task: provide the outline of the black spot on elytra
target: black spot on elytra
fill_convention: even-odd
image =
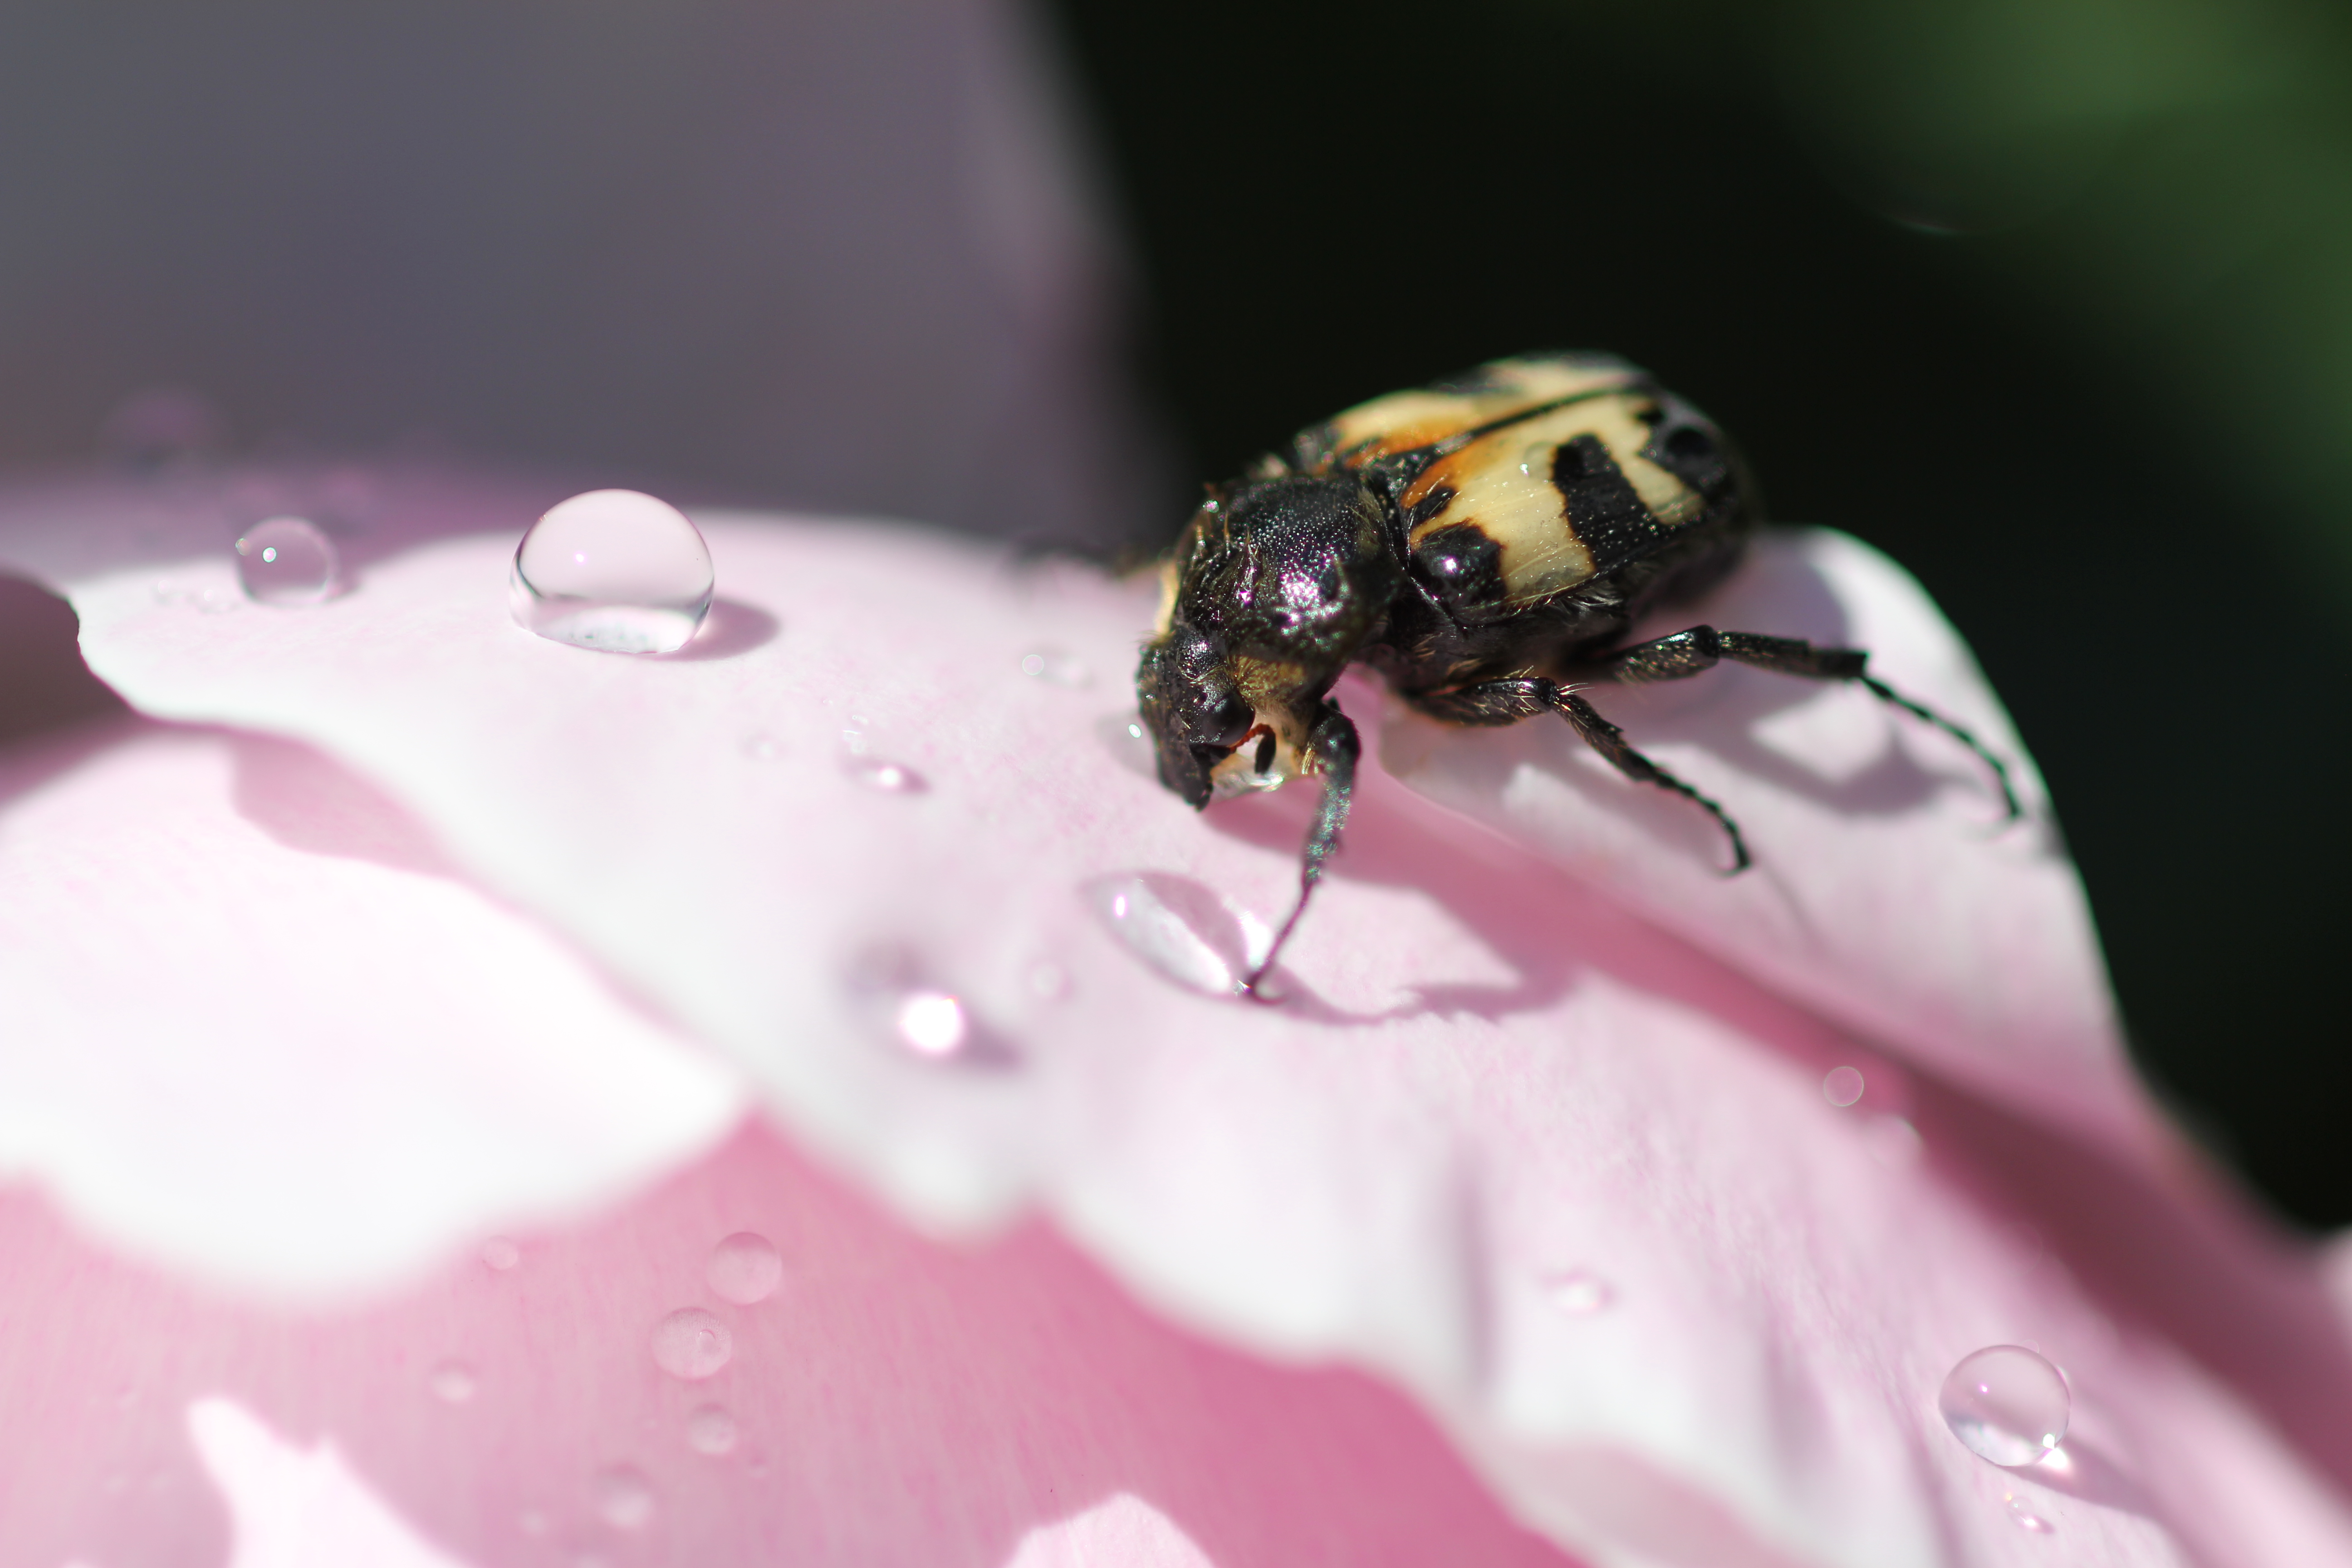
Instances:
[[[1431,531],[1412,552],[1413,573],[1442,605],[1455,610],[1475,609],[1500,603],[1505,595],[1499,544],[1474,522],[1460,522]]]
[[[1406,516],[1408,531],[1430,522],[1444,512],[1456,498],[1457,491],[1454,486],[1441,482],[1433,486],[1426,495],[1410,508]]]
[[[1605,574],[1651,552],[1672,537],[1639,498],[1601,438],[1586,433],[1560,445],[1555,456],[1552,479],[1563,497],[1567,516],[1577,537],[1591,552],[1596,574]]]
[[[1733,470],[1717,437],[1703,426],[1681,422],[1658,430],[1640,454],[1711,500],[1717,498],[1733,483]]]

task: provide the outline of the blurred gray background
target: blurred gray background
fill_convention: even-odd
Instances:
[[[2352,1032],[2336,988],[2352,869],[2352,13],[2336,0],[0,0],[0,471],[30,472],[203,438],[235,455],[453,453],[674,495],[892,514],[1107,551],[1171,534],[1192,488],[1353,400],[1531,346],[1603,346],[1651,365],[1743,440],[1778,516],[1847,528],[1909,565],[1971,640],[2049,776],[2100,922],[2137,1051],[2199,1130],[2284,1213],[2315,1226],[2352,1221]]]

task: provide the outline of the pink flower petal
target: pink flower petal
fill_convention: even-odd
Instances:
[[[971,1226],[1037,1205],[1149,1301],[1183,1321],[1281,1356],[1349,1359],[1409,1386],[1517,1511],[1601,1561],[1876,1564],[2008,1561],[2032,1547],[1994,1472],[1945,1433],[1932,1401],[1952,1363],[1980,1345],[2032,1339],[2069,1373],[2081,1411],[2069,1474],[2040,1476],[2034,1510],[2088,1561],[2301,1563],[2352,1555],[2352,1526],[2332,1488],[2352,1475],[2352,1369],[2315,1274],[2171,1166],[2116,1057],[2071,883],[2031,839],[1975,841],[1995,870],[1846,847],[1881,830],[1808,799],[1822,787],[1755,753],[1720,792],[1788,865],[1825,868],[1796,907],[1878,926],[1916,918],[1916,944],[1834,948],[1675,935],[1372,773],[1344,858],[1286,964],[1285,1005],[1257,1008],[1188,988],[1285,907],[1307,802],[1292,792],[1191,816],[1157,786],[1126,731],[1128,670],[1149,595],[910,532],[704,519],[731,620],[695,658],[631,661],[539,642],[504,618],[505,538],[448,540],[368,563],[350,595],[299,614],[206,606],[221,562],[76,581],[92,666],[148,712],[298,734],[382,786],[470,874],[572,938],[632,989],[739,1060],[807,1144],[929,1226]],[[1886,607],[1887,626],[1847,608],[1895,676],[1998,734],[1988,698],[1908,658],[1895,580],[1840,565],[1822,580]],[[1887,755],[1884,716],[1849,722],[1805,694],[1806,755]],[[1903,844],[1958,824],[1966,764],[1948,790],[1895,803]],[[2010,908],[2048,951],[2010,952],[1985,934]],[[1913,885],[1922,864],[1953,879],[1942,903]]]

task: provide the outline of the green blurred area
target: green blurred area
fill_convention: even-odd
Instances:
[[[2212,443],[2193,460],[2222,466],[2224,481],[2254,489],[2331,582],[2339,604],[2352,595],[2352,11],[2307,0],[1801,0],[1737,18],[1792,119],[1816,142],[1825,167],[1867,205],[1896,221],[1950,236],[1956,251],[2052,313],[2043,329],[2136,367],[2187,428],[2209,428]]]

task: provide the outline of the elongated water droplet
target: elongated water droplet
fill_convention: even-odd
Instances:
[[[509,581],[509,606],[516,623],[545,637],[602,651],[664,654],[683,647],[700,626],[710,604],[715,580],[707,546],[694,524],[673,506],[639,492],[614,489],[577,495],[550,510],[524,534],[515,556]]]
[[[853,754],[845,761],[845,771],[856,782],[879,793],[913,795],[923,793],[927,787],[923,777],[907,765],[871,755]]]
[[[1056,649],[1044,648],[1025,654],[1020,662],[1024,674],[1054,685],[1073,689],[1084,688],[1090,682],[1090,673],[1086,665],[1070,655]]]
[[[738,1426],[730,1412],[719,1405],[710,1405],[695,1409],[687,1418],[686,1436],[688,1446],[698,1453],[715,1458],[730,1453],[737,1445],[739,1436]]]
[[[510,1238],[502,1236],[490,1237],[484,1241],[480,1248],[480,1258],[484,1264],[492,1270],[501,1272],[510,1271],[519,1266],[521,1259],[520,1245]]]
[[[1591,1269],[1577,1268],[1551,1276],[1544,1281],[1545,1294],[1554,1308],[1564,1315],[1573,1317],[1591,1317],[1607,1310],[1614,1301],[1615,1290],[1607,1280]]]
[[[656,1326],[651,1342],[653,1359],[662,1371],[683,1381],[698,1381],[710,1377],[725,1366],[731,1355],[733,1336],[726,1325],[707,1310],[691,1308],[671,1312]]]
[[[1235,910],[1208,889],[1176,877],[1146,874],[1100,879],[1085,889],[1089,902],[1115,936],[1142,961],[1181,986],[1215,994],[1239,995],[1243,980],[1265,953],[1272,932],[1252,915]]]
[[[1864,1079],[1860,1070],[1850,1066],[1840,1066],[1830,1070],[1823,1079],[1822,1087],[1823,1095],[1830,1104],[1841,1108],[1850,1107],[1859,1101],[1864,1092]]]
[[[2063,1375],[2047,1359],[2025,1346],[2004,1344],[1979,1350],[1964,1358],[1946,1378],[1938,1394],[1939,1412],[1957,1438],[1979,1457],[2006,1468],[2034,1463],[2058,1446],[2067,1430],[2072,1401]]]
[[[426,1386],[435,1397],[444,1403],[455,1405],[469,1403],[477,1393],[478,1382],[473,1369],[463,1362],[452,1360],[438,1363],[427,1375]]]
[[[2012,1493],[2004,1493],[2004,1504],[2012,1518],[2020,1527],[2032,1533],[2054,1533],[2053,1528],[2048,1521],[2032,1511],[2028,1500]]]
[[[236,542],[239,574],[247,595],[256,601],[276,605],[300,605],[319,603],[333,592],[339,569],[338,552],[331,540],[310,522],[296,517],[276,517],[257,524]]]
[[[912,1052],[933,1058],[950,1057],[962,1047],[971,1030],[963,1003],[952,994],[933,990],[917,990],[903,997],[895,1010],[894,1026],[898,1037]]]
[[[633,1531],[641,1530],[652,1521],[656,1509],[655,1491],[646,1478],[633,1467],[618,1466],[601,1471],[592,1483],[592,1494],[598,1516],[614,1529]]]
[[[706,1278],[715,1294],[732,1304],[751,1305],[765,1300],[778,1289],[783,1275],[783,1262],[776,1247],[762,1236],[747,1231],[731,1234],[715,1247],[706,1266]]]

